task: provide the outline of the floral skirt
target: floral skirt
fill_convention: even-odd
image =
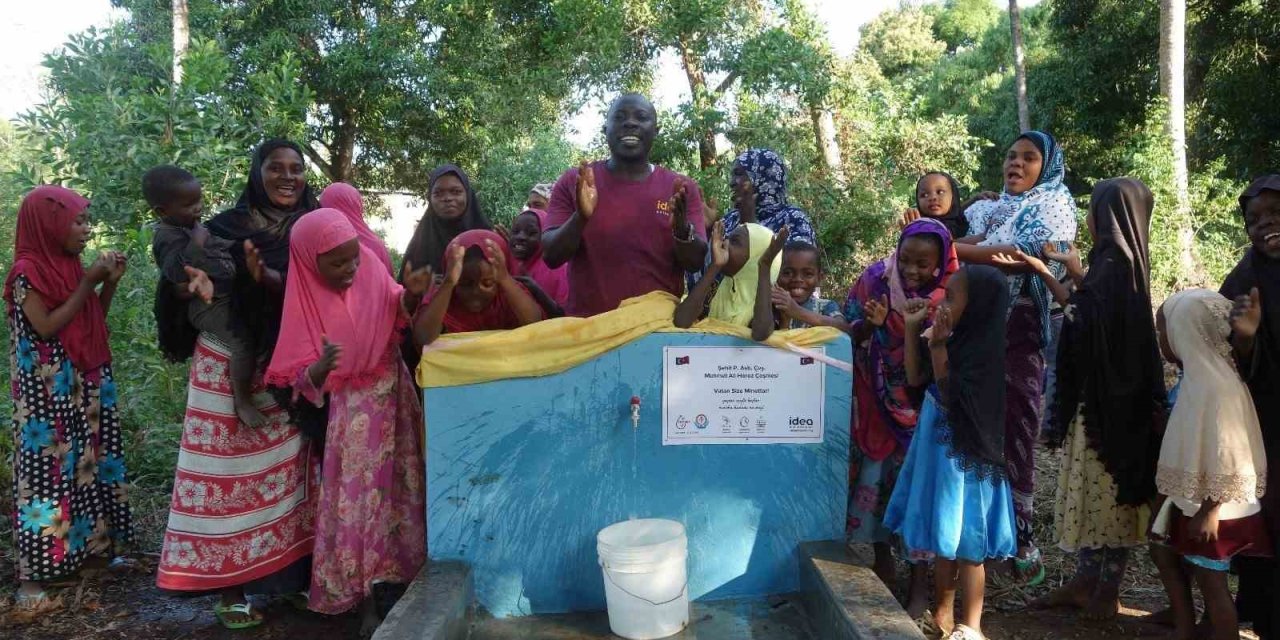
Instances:
[[[896,452],[881,461],[873,460],[865,455],[854,442],[851,447],[850,472],[850,490],[847,509],[846,534],[847,540],[854,543],[888,543],[893,533],[883,525],[884,513],[903,461],[902,453]]]
[[[1146,543],[1151,509],[1146,505],[1131,506],[1116,504],[1117,487],[1095,452],[1087,446],[1082,411],[1080,411],[1066,438],[1061,456],[1054,512],[1055,532],[1059,547],[1068,552],[1105,547],[1116,548],[1139,546]]]
[[[320,613],[335,614],[349,610],[370,594],[375,582],[405,583],[412,580],[426,560],[425,473],[422,439],[424,426],[422,408],[407,367],[397,357],[387,372],[369,385],[330,393],[321,495],[317,510],[316,538],[309,608]]]
[[[268,420],[262,428],[252,429],[240,423],[235,414],[229,375],[229,348],[203,334],[192,359],[187,406],[168,523],[156,583],[162,590],[203,591],[244,585],[283,570],[312,552],[316,496],[318,492],[318,458],[311,453],[311,444],[289,421],[287,414],[259,385],[254,388],[255,403]]]
[[[12,378],[14,405],[13,424],[15,441],[13,466],[18,580],[51,581],[75,574],[89,555],[105,555],[123,550],[133,537],[115,385],[109,363],[84,376],[63,356],[61,346],[35,348],[33,341],[21,336],[14,342],[19,354]]]

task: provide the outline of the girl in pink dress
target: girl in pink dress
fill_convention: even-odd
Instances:
[[[319,407],[327,406],[327,422],[320,494],[316,518],[310,609],[334,615],[361,605],[367,633],[380,622],[371,595],[374,584],[409,582],[425,562],[424,461],[421,446],[422,408],[408,371],[399,354],[399,329],[407,325],[410,307],[422,298],[431,275],[428,269],[406,269],[405,286],[399,285],[373,252],[359,242],[357,231],[340,211],[321,208],[298,220],[292,231],[282,330],[265,378],[269,384],[293,388],[294,394]]]

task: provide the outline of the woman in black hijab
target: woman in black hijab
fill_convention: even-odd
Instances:
[[[1280,542],[1280,465],[1274,461],[1280,454],[1280,357],[1280,175],[1273,174],[1256,178],[1239,198],[1246,231],[1252,245],[1221,286],[1220,293],[1236,302],[1232,313],[1233,341],[1241,374],[1249,386],[1261,425],[1268,461],[1268,490],[1261,500],[1264,517],[1273,541]],[[1275,559],[1241,557],[1235,561],[1240,580],[1237,598],[1237,608],[1241,622],[1252,621],[1254,631],[1264,640],[1280,636],[1280,567]]]
[[[263,614],[246,600],[246,593],[295,596],[308,590],[314,502],[319,490],[312,472],[314,446],[301,435],[296,417],[282,418],[283,404],[272,401],[257,404],[271,426],[270,438],[239,420],[229,393],[229,350],[206,334],[195,345],[189,383],[188,432],[182,441],[174,484],[179,487],[218,486],[229,478],[255,479],[278,473],[284,478],[281,490],[270,496],[249,490],[244,498],[193,508],[191,498],[178,490],[172,502],[170,523],[187,523],[167,530],[156,584],[166,590],[189,592],[217,592],[221,597],[214,607],[216,617],[226,628],[245,628],[262,625]],[[267,140],[254,153],[247,183],[237,205],[208,221],[208,232],[231,241],[237,272],[231,293],[232,331],[244,336],[263,356],[273,348],[279,330],[290,232],[298,218],[319,206],[306,181],[306,169],[301,148],[286,140]],[[257,554],[227,554],[226,549],[251,546],[268,529],[280,538]],[[219,559],[214,562],[191,564],[194,557]]]
[[[427,265],[437,274],[443,274],[445,249],[454,238],[465,231],[478,229],[492,230],[493,226],[481,210],[478,199],[466,173],[460,168],[450,163],[436,168],[431,172],[428,194],[428,207],[419,222],[405,252],[399,276],[403,279],[406,267],[410,265],[416,269]],[[402,345],[402,355],[411,372],[416,370],[420,357],[420,352],[413,343],[412,335],[406,335]]]
[[[283,139],[267,139],[254,153],[246,186],[235,206],[212,218],[206,225],[212,234],[233,241],[232,254],[236,261],[237,274],[232,293],[232,316],[259,346],[260,355],[268,355],[278,336],[285,278],[288,266],[290,230],[299,217],[320,207],[318,201],[306,179],[305,155],[297,144]],[[251,273],[261,266],[260,285]]]
[[[1087,225],[1094,244],[1088,258],[1089,269],[1068,301],[1057,357],[1057,393],[1052,410],[1051,448],[1063,447],[1055,507],[1055,531],[1061,549],[1078,552],[1077,572],[1072,581],[1032,605],[1084,607],[1088,618],[1112,618],[1119,612],[1119,587],[1126,568],[1130,548],[1145,545],[1148,514],[1146,507],[1156,493],[1154,480],[1161,439],[1166,395],[1152,312],[1148,242],[1154,196],[1143,183],[1130,177],[1100,181],[1093,191]]]
[[[458,235],[465,231],[477,229],[492,230],[493,226],[481,210],[477,197],[466,173],[456,165],[446,164],[437,168],[431,172],[428,195],[428,207],[417,225],[412,238],[404,253],[403,274],[404,264],[411,264],[416,268],[429,265],[437,274],[442,273],[445,247]]]

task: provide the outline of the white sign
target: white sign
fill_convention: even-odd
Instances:
[[[663,386],[663,445],[719,444],[820,443],[823,438],[825,391],[825,366],[821,360],[769,347],[664,347]],[[826,351],[817,347],[819,357]]]

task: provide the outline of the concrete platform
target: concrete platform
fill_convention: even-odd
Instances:
[[[683,640],[923,640],[924,636],[868,566],[870,558],[854,554],[840,541],[802,543],[798,550],[802,591],[777,596],[692,603],[689,628],[671,638]],[[474,586],[470,567],[461,562],[432,562],[423,570],[374,636],[376,640],[616,640],[609,630],[607,612],[597,612],[498,618],[474,610]]]
[[[691,603],[690,624],[683,632],[669,637],[673,640],[819,640],[823,636],[816,635],[807,623],[807,615],[800,607],[799,593],[760,599]],[[609,629],[607,612],[560,614],[500,619],[478,619],[472,623],[470,640],[619,640]]]

